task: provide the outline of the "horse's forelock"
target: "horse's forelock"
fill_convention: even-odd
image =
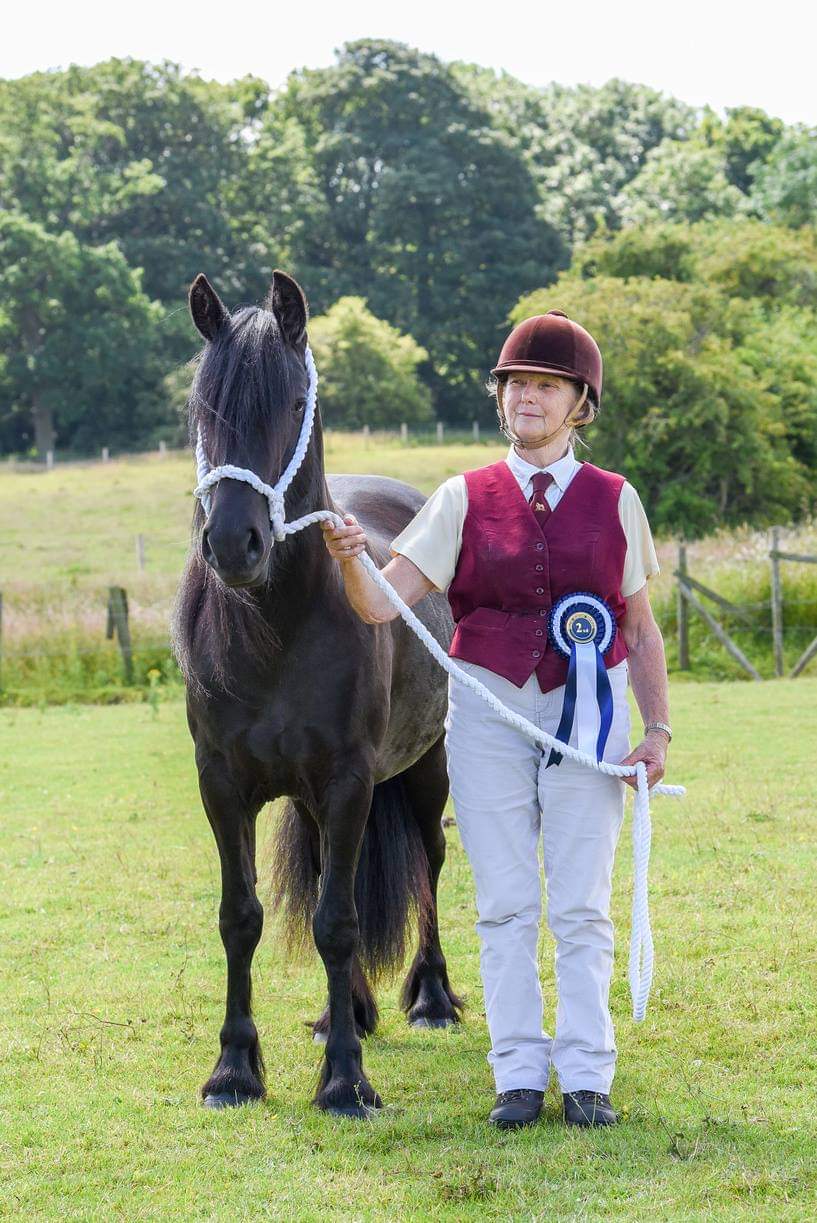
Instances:
[[[262,307],[248,306],[234,312],[229,323],[205,348],[195,374],[189,408],[191,438],[195,439],[200,426],[205,437],[207,457],[212,467],[233,461],[237,451],[258,456],[260,465],[276,458],[289,439],[282,436],[282,425],[291,394],[290,363],[275,315]]]

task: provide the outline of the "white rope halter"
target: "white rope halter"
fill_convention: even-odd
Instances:
[[[546,749],[556,748],[560,754],[607,775],[619,777],[636,776],[637,782],[634,803],[632,831],[634,871],[631,931],[628,974],[634,1021],[644,1020],[652,980],[654,956],[648,901],[648,874],[651,840],[650,796],[655,794],[681,798],[686,787],[658,784],[649,789],[645,762],[625,766],[602,761],[558,740],[506,706],[480,681],[460,668],[400,597],[369,556],[363,551],[358,557],[372,578],[443,669],[483,698],[499,716]],[[305,456],[313,428],[318,377],[311,349],[306,346],[305,360],[309,381],[304,419],[295,452],[281,477],[272,487],[250,470],[226,464],[211,470],[205,452],[202,431],[199,425],[196,448],[197,484],[193,494],[200,498],[206,514],[210,512],[209,490],[222,478],[241,479],[267,498],[274,539],[279,541],[313,523],[331,520],[338,526],[345,525],[343,517],[329,510],[319,510],[291,522],[285,522],[284,495]]]

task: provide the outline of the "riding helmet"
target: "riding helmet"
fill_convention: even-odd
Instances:
[[[553,309],[542,315],[533,316],[524,320],[513,329],[503,344],[497,364],[491,371],[493,375],[514,371],[549,372],[587,383],[595,399],[596,407],[600,406],[602,383],[602,358],[599,346],[587,330],[558,309]]]

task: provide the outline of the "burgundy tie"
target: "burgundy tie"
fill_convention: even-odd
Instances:
[[[533,491],[529,499],[529,503],[541,527],[544,525],[552,512],[545,496],[545,491],[553,481],[553,475],[547,472],[538,472],[532,477],[533,483]]]

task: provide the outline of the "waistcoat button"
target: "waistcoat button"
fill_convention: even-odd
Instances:
[[[541,563],[537,563],[535,567],[536,571],[542,571],[544,567]]]
[[[539,636],[543,635],[543,630],[541,629],[537,629],[534,634]]]
[[[547,614],[547,609],[541,608],[539,610],[539,616],[543,616]]]
[[[536,589],[536,593],[540,594],[544,593],[544,589],[540,587],[539,587],[537,588]]]
[[[544,549],[544,545],[541,541],[536,544],[536,549],[540,551]]]
[[[532,656],[534,657],[538,657],[540,656],[540,652],[539,650],[536,650],[532,651]]]

